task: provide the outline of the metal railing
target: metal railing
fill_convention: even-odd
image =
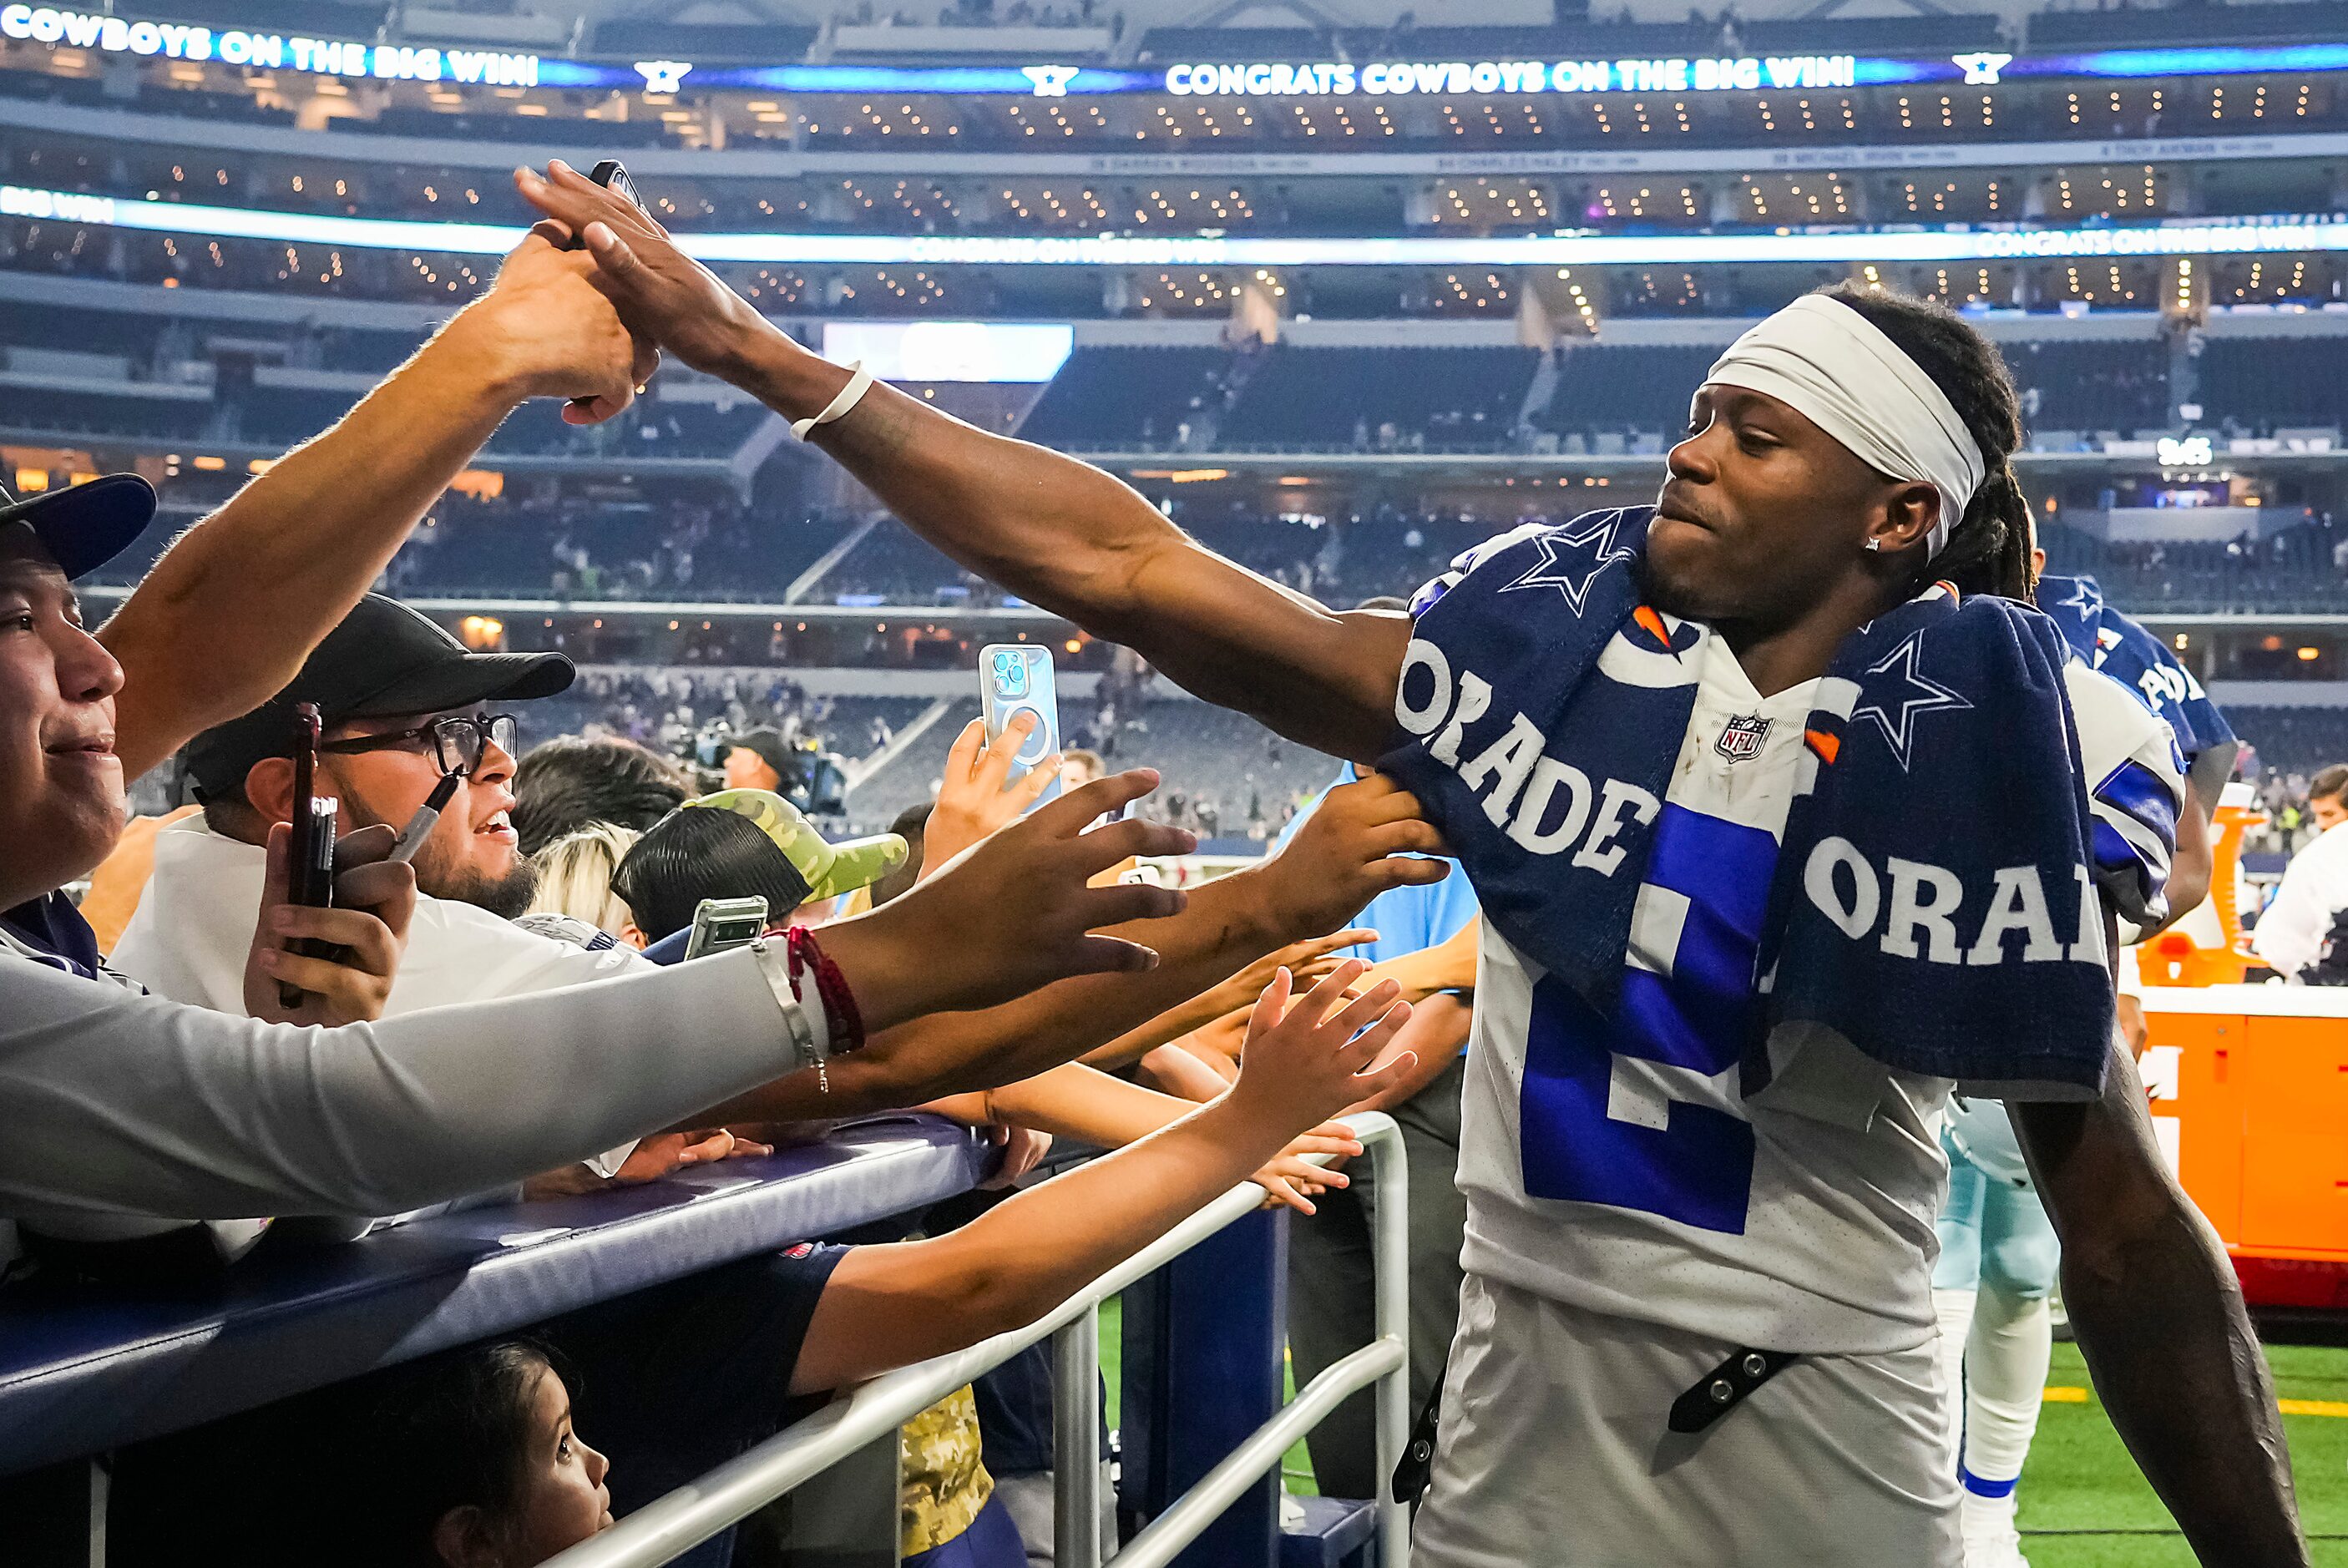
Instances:
[[[1055,1337],[1055,1562],[1061,1568],[1100,1568],[1097,1305],[1261,1205],[1262,1190],[1246,1182],[1220,1196],[1032,1325],[873,1379],[812,1416],[548,1561],[547,1568],[648,1568],[668,1561],[870,1445],[980,1375],[1047,1336]],[[1398,1127],[1382,1113],[1346,1118],[1371,1161],[1376,1192],[1372,1243],[1375,1273],[1374,1341],[1330,1367],[1115,1555],[1116,1568],[1163,1568],[1350,1394],[1375,1383],[1375,1429],[1379,1475],[1392,1474],[1407,1436],[1407,1169]],[[1380,1568],[1408,1568],[1407,1508],[1382,1495],[1375,1502]]]

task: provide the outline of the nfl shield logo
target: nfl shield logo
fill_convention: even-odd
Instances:
[[[1758,755],[1773,721],[1756,715],[1730,718],[1715,743],[1715,748],[1719,755],[1732,762],[1746,760]]]

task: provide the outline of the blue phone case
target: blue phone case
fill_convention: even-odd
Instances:
[[[1049,649],[1031,644],[987,645],[980,654],[980,679],[986,738],[989,743],[999,738],[1013,717],[1023,709],[1035,714],[1040,721],[1014,760],[1010,777],[1020,778],[1043,758],[1062,749],[1053,656]],[[1056,779],[1033,804],[1039,805],[1056,797],[1062,788]]]

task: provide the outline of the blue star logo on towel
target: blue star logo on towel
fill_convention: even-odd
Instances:
[[[2100,614],[2104,606],[2104,598],[2096,583],[2085,578],[2074,579],[2071,594],[2056,603],[2056,607],[2075,612],[2081,622],[2094,622]]]
[[[1629,511],[1619,509],[1543,532],[1532,541],[1540,558],[1516,579],[1499,589],[1500,593],[1537,588],[1552,588],[1560,593],[1577,617],[1583,614],[1591,584],[1612,562],[1632,559],[1636,552],[1619,540]]]
[[[1974,706],[1956,692],[1923,676],[1918,669],[1922,633],[1919,632],[1901,642],[1890,654],[1864,669],[1861,684],[1861,699],[1851,710],[1851,722],[1865,718],[1876,725],[1903,771],[1908,769],[1916,721],[1921,715],[1935,711],[1968,709]]]

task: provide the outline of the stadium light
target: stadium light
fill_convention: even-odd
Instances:
[[[678,247],[702,262],[828,265],[965,265],[1225,268],[1643,265],[1660,264],[1899,263],[2348,252],[2348,218],[2291,216],[2060,228],[1975,225],[1933,227],[1783,229],[1769,233],[1449,235],[1348,238],[1074,236],[1033,237],[726,232],[679,232]],[[298,213],[83,194],[0,184],[0,214],[187,235],[459,254],[499,255],[519,243],[526,231],[517,227]]]

